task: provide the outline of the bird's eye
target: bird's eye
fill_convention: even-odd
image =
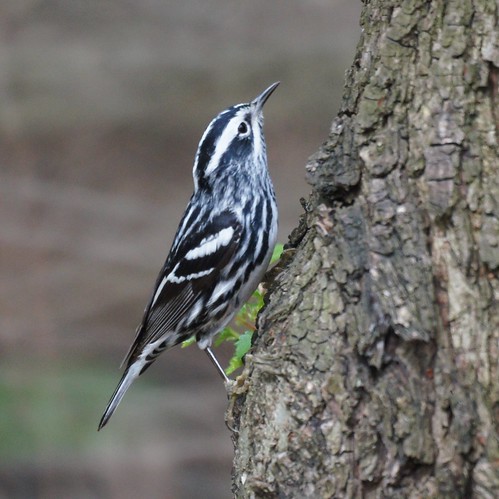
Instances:
[[[238,127],[238,133],[241,135],[245,135],[247,134],[249,129],[248,124],[244,121],[240,123]]]

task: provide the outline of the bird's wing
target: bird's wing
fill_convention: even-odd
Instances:
[[[221,269],[227,264],[237,248],[242,234],[242,226],[234,213],[225,211],[209,220],[200,231],[191,230],[186,238],[182,240],[169,256],[162,271],[158,277],[151,299],[145,310],[143,319],[137,330],[136,338],[123,362],[129,365],[141,354],[145,346],[159,340],[164,336],[167,341],[168,332],[174,336],[168,344],[172,346],[185,339],[176,335],[175,330],[180,321],[190,310],[202,293],[214,285],[219,277]]]

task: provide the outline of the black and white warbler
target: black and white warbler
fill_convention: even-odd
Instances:
[[[276,242],[278,222],[276,199],[267,167],[266,146],[263,131],[263,106],[280,82],[276,82],[250,103],[236,105],[225,110],[212,120],[202,137],[196,155],[193,169],[194,191],[177,231],[169,254],[156,282],[152,295],[136,333],[136,337],[124,361],[126,369],[100,421],[99,430],[107,423],[133,381],[146,370],[161,352],[195,336],[199,347],[207,353],[223,378],[227,381],[225,373],[210,348],[215,335],[227,325],[256,288],[268,265]]]

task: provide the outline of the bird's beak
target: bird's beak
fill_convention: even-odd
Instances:
[[[262,109],[265,103],[280,83],[279,81],[274,83],[270,86],[263,92],[251,102],[252,107],[259,113]]]

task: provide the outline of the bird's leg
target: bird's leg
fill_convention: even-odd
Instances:
[[[209,346],[205,350],[205,351],[214,365],[217,369],[218,371],[225,383],[229,383],[231,381],[230,380],[225,373],[223,369]]]

